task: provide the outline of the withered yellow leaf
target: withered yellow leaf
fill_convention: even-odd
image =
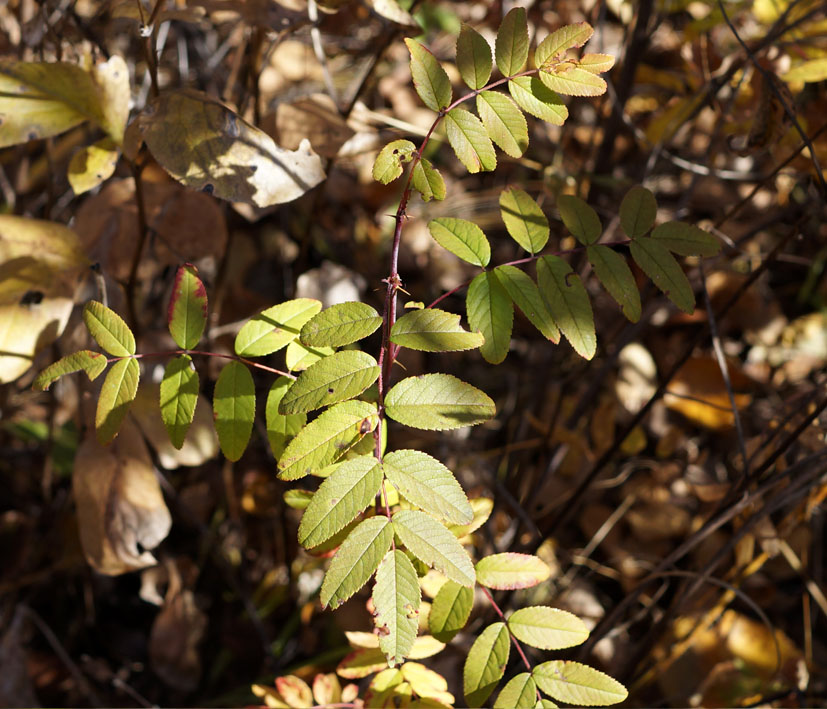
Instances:
[[[76,195],[89,191],[109,178],[114,173],[119,155],[119,151],[112,138],[105,138],[81,149],[71,159],[68,170],[68,180]]]

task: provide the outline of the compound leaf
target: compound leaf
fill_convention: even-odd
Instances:
[[[553,125],[562,126],[568,116],[568,110],[560,96],[546,86],[535,76],[524,76],[514,78],[508,82],[509,92],[519,107],[530,114]]]
[[[325,411],[302,429],[288,445],[278,463],[278,477],[283,480],[296,480],[323,468],[339,459],[364,436],[374,430],[378,422],[377,408],[374,404],[353,400],[338,404]]]
[[[513,324],[513,310],[512,301],[494,273],[490,271],[479,274],[474,278],[469,286],[466,297],[467,315],[470,327],[481,331],[485,340],[479,350],[487,362],[494,364],[502,362],[508,354]]]
[[[695,256],[710,257],[716,255],[720,250],[721,246],[717,239],[710,233],[696,226],[676,221],[671,221],[660,225],[653,230],[651,237],[672,252],[684,256]]]
[[[657,212],[657,205],[655,197],[651,191],[641,186],[635,186],[628,191],[621,202],[619,213],[621,226],[626,235],[634,239],[645,235],[654,225]]]
[[[116,361],[105,378],[100,393],[97,405],[95,423],[97,439],[103,445],[112,441],[116,436],[132,402],[136,396],[140,374],[140,368],[137,360],[133,358],[126,358]]]
[[[252,318],[241,328],[236,337],[234,345],[236,354],[240,356],[264,356],[277,351],[296,339],[305,323],[321,310],[322,303],[316,299],[300,298],[272,306]]]
[[[83,370],[92,382],[104,371],[108,363],[106,356],[101,353],[88,350],[82,350],[65,356],[48,366],[38,374],[32,385],[33,389],[42,391],[47,390],[52,383],[64,375]]]
[[[496,145],[511,157],[518,158],[522,156],[528,145],[528,132],[526,120],[521,111],[511,99],[503,93],[492,91],[482,91],[476,98],[477,111],[490,137]]]
[[[470,173],[495,170],[497,164],[495,151],[484,126],[479,118],[463,108],[454,108],[445,115],[445,123],[448,140],[458,158]]]
[[[354,349],[335,353],[318,361],[302,372],[284,395],[279,405],[279,414],[291,414],[304,413],[357,396],[370,386],[379,377],[379,367],[375,359],[366,353]]]
[[[480,390],[450,375],[435,373],[405,378],[395,385],[387,394],[385,404],[387,415],[398,422],[412,427],[427,430],[448,430],[481,423],[493,417],[496,412],[494,402]]]
[[[283,415],[278,412],[279,405],[284,395],[294,380],[284,376],[280,376],[275,380],[268,393],[265,410],[265,421],[268,440],[274,457],[279,460],[289,441],[305,426],[307,419],[306,413],[298,414]]]
[[[606,82],[600,77],[588,71],[575,66],[566,64],[566,65],[546,71],[541,71],[539,75],[541,81],[550,89],[564,95],[575,96],[599,96],[605,93],[607,89]]]
[[[459,524],[469,524],[473,518],[473,511],[463,490],[451,471],[439,461],[424,452],[413,450],[398,450],[384,456],[383,463],[384,473],[388,480],[395,485],[405,499],[429,513],[448,522]]]
[[[499,202],[502,219],[510,236],[523,248],[533,254],[542,250],[548,240],[550,232],[548,220],[535,200],[530,197],[526,192],[518,188],[513,188],[501,192]]]
[[[302,518],[298,532],[298,542],[308,549],[318,546],[343,529],[371,504],[379,490],[382,480],[382,471],[378,460],[369,454],[345,461],[323,482],[313,497]]]
[[[436,569],[450,579],[464,586],[472,587],[475,581],[473,564],[468,554],[456,538],[446,527],[429,515],[418,510],[399,510],[393,516],[393,529],[401,541],[412,554],[427,565]]]
[[[474,265],[482,267],[487,266],[490,260],[491,252],[490,245],[481,228],[472,222],[458,218],[443,217],[430,221],[428,227],[433,238],[444,248],[460,258]]]
[[[529,320],[544,336],[555,344],[559,342],[560,333],[536,285],[531,277],[515,266],[503,265],[493,271],[513,302]]]
[[[509,633],[505,623],[497,622],[486,627],[473,644],[466,658],[463,673],[463,691],[469,706],[478,707],[482,705],[495,689],[505,671],[510,651],[510,642]]]
[[[191,356],[183,354],[170,360],[166,366],[164,376],[160,385],[160,406],[161,416],[172,444],[177,449],[181,449],[194,416],[199,390],[199,379],[197,371],[193,367]]]
[[[325,576],[321,589],[321,601],[323,608],[328,606],[335,609],[363,587],[375,570],[390,547],[393,537],[393,528],[388,518],[383,515],[364,520],[351,531],[336,553]]]
[[[390,341],[395,344],[419,351],[440,352],[468,350],[480,347],[485,340],[479,332],[468,332],[461,327],[459,315],[432,308],[411,311],[397,320],[391,329]]]
[[[578,354],[587,359],[592,359],[596,350],[596,338],[592,308],[586,291],[578,275],[574,273],[568,263],[555,256],[545,256],[537,261],[538,284],[542,295],[556,324]]]
[[[124,357],[135,354],[136,345],[134,336],[130,329],[119,315],[112,310],[97,301],[88,301],[84,307],[83,314],[83,320],[96,342],[108,353],[117,357]]]
[[[560,195],[557,200],[557,204],[562,220],[568,229],[582,244],[587,245],[597,242],[602,232],[602,224],[595,210],[579,197],[568,195]]]
[[[625,700],[629,694],[623,685],[607,675],[590,667],[577,662],[556,660],[543,663],[534,668],[532,675],[540,689],[555,699],[580,706],[602,706],[616,704]]]
[[[525,9],[521,7],[514,7],[504,17],[498,30],[495,43],[495,52],[496,64],[503,76],[510,77],[522,71],[526,64],[529,51],[529,36]]]
[[[438,112],[445,108],[451,103],[452,95],[451,82],[445,71],[431,52],[416,40],[406,37],[405,42],[411,55],[410,66],[415,89],[425,105],[432,110]]]
[[[641,304],[640,295],[633,275],[624,257],[606,245],[594,244],[587,247],[587,257],[601,283],[620,306],[623,313],[631,322],[637,322],[641,315]]]
[[[195,348],[203,333],[207,318],[207,295],[203,284],[198,275],[197,269],[191,264],[185,264],[179,268],[176,274],[168,309],[168,325],[170,333],[178,346],[183,349],[189,350]]]
[[[537,691],[535,682],[528,672],[522,672],[511,679],[505,686],[498,696],[494,704],[494,709],[534,709],[537,703]]]
[[[463,81],[472,89],[480,89],[486,84],[491,74],[492,66],[492,58],[491,49],[488,43],[478,32],[468,25],[463,24],[457,40],[456,51],[456,64]]]
[[[551,571],[547,564],[535,556],[513,552],[506,552],[483,557],[476,565],[476,574],[477,582],[486,587],[499,590],[511,590],[533,587],[546,580],[550,577]]]
[[[418,615],[421,599],[421,593],[417,574],[411,562],[402,550],[390,550],[378,567],[372,597],[375,610],[375,625],[379,632],[379,647],[385,654],[391,667],[399,663],[409,655],[417,635],[418,627]]]
[[[507,622],[511,633],[519,640],[533,647],[548,650],[557,650],[576,646],[581,644],[588,638],[589,632],[582,620],[570,612],[545,606],[532,606],[519,609],[510,615]]]
[[[642,237],[630,242],[630,251],[635,261],[646,274],[665,295],[680,309],[690,315],[694,310],[695,300],[693,291],[686,276],[678,263],[663,244],[651,237]]]
[[[465,625],[473,608],[474,596],[473,588],[462,585],[449,579],[442,585],[433,601],[428,617],[429,628],[433,636],[438,640],[445,643],[449,643]]]
[[[540,43],[535,51],[535,64],[539,69],[544,69],[548,63],[555,61],[563,57],[568,49],[582,47],[591,37],[594,31],[592,27],[586,22],[581,22],[565,26],[556,30],[549,35]]]
[[[408,140],[395,140],[384,146],[379,153],[374,163],[372,172],[374,180],[384,184],[388,184],[398,178],[403,172],[403,163],[410,162],[416,149],[415,144]]]
[[[251,436],[255,413],[255,387],[251,373],[245,365],[239,362],[231,361],[222,369],[215,386],[213,403],[215,424],[221,450],[225,457],[231,461],[237,461],[243,453]]]
[[[322,346],[337,347],[354,343],[373,333],[382,324],[382,318],[375,309],[365,303],[357,302],[346,302],[333,305],[316,314],[302,326],[300,334],[301,343],[310,347],[318,347]]]
[[[443,179],[439,171],[432,167],[432,163],[423,157],[414,166],[412,178],[412,184],[413,188],[420,192],[423,201],[427,202],[434,198],[439,201],[444,200],[446,193],[446,187]]]

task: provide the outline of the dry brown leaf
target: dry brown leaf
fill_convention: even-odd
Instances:
[[[174,589],[172,582],[162,609],[156,617],[151,630],[149,642],[149,655],[152,669],[167,685],[183,691],[190,691],[196,688],[201,675],[201,663],[197,647],[202,638],[207,625],[207,617],[197,606],[192,591],[185,589]]]
[[[73,484],[81,542],[87,561],[101,574],[115,575],[153,565],[156,560],[148,550],[155,548],[168,534],[171,524],[171,517],[162,495],[149,452],[136,425],[127,418],[122,426],[119,436],[110,446],[102,447],[91,433],[81,444],[75,457]]]
[[[262,127],[285,149],[296,150],[304,139],[309,140],[312,147],[319,155],[330,158],[335,157],[343,144],[355,134],[341,115],[332,99],[327,94],[314,94],[292,102],[279,104],[274,115],[265,116]]]

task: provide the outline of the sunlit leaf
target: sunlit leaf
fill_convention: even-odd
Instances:
[[[529,196],[526,192],[518,188],[514,188],[502,191],[499,200],[501,216],[509,234],[521,247],[533,254],[541,251],[548,241],[550,232],[548,220],[536,201]]]
[[[379,377],[379,368],[375,359],[366,353],[354,349],[335,353],[317,362],[301,373],[285,394],[279,405],[279,413],[284,414],[304,413],[357,396],[370,386]]]
[[[464,492],[452,472],[439,461],[423,452],[415,450],[399,450],[385,455],[383,461],[383,470],[388,480],[396,486],[405,499],[424,510],[449,522],[460,524],[468,524],[473,518],[473,511]]]
[[[696,226],[676,221],[670,221],[658,226],[652,231],[651,238],[672,252],[684,256],[696,256],[709,257],[717,255],[721,248],[720,242],[710,233]]]
[[[112,138],[106,137],[77,151],[72,158],[68,167],[67,177],[74,194],[80,195],[96,187],[113,175],[121,152]]]
[[[232,360],[222,370],[215,385],[213,403],[215,425],[222,453],[230,461],[238,460],[246,448],[251,436],[255,413],[255,389],[252,376],[246,365]]]
[[[492,66],[492,58],[491,49],[488,43],[478,32],[468,25],[463,24],[457,40],[456,51],[456,65],[464,82],[472,89],[479,89],[486,85],[491,74]]]
[[[646,234],[654,225],[657,213],[657,204],[654,196],[651,191],[640,186],[635,186],[628,191],[621,202],[619,213],[621,225],[626,235],[632,238],[637,238]]]
[[[526,120],[521,111],[511,99],[503,93],[492,91],[483,91],[478,94],[476,99],[477,111],[491,139],[507,154],[515,158],[521,157],[528,145],[528,132]]]
[[[451,532],[460,539],[469,535],[480,528],[489,518],[493,509],[493,501],[489,498],[472,498],[470,501],[474,516],[470,524],[464,525],[448,525]]]
[[[102,386],[98,400],[95,421],[96,432],[98,440],[103,446],[114,439],[118,432],[129,408],[136,395],[140,374],[140,368],[137,360],[133,358],[126,358],[115,362],[107,374]]]
[[[557,700],[581,706],[600,706],[616,704],[625,700],[628,695],[627,690],[617,681],[605,674],[585,665],[575,662],[556,660],[537,665],[532,672],[532,676],[541,690]]]
[[[506,552],[483,557],[476,565],[476,575],[478,583],[489,588],[501,590],[510,590],[533,587],[546,580],[550,577],[551,571],[548,565],[536,556],[513,552]]]
[[[359,648],[345,656],[335,670],[340,677],[347,679],[360,679],[381,671],[388,669],[387,658],[378,646],[374,648]],[[389,670],[393,672],[399,670]]]
[[[615,57],[611,55],[596,53],[585,53],[577,61],[578,66],[582,69],[589,72],[597,74],[608,71],[615,65]]]
[[[469,707],[480,707],[494,690],[505,672],[510,650],[510,637],[505,623],[498,622],[487,626],[474,642],[465,660],[463,674],[463,691]]]
[[[582,620],[570,612],[544,606],[531,606],[518,609],[508,617],[508,626],[512,634],[520,641],[537,648],[549,650],[557,650],[576,646],[581,644],[588,638],[589,632]]]
[[[303,515],[298,533],[299,544],[307,548],[316,547],[344,528],[373,502],[382,482],[382,472],[378,459],[368,455],[345,461],[327,478],[323,481]]]
[[[432,53],[426,48],[414,39],[406,38],[405,42],[411,55],[410,67],[415,89],[426,106],[434,111],[439,111],[445,108],[451,103],[452,93],[450,79]]]
[[[572,65],[566,65],[559,68],[554,68],[549,71],[541,71],[539,75],[541,81],[550,89],[560,94],[572,96],[599,96],[605,93],[607,89],[606,82],[600,77],[590,72]]]
[[[631,322],[637,322],[641,315],[641,298],[634,277],[624,257],[605,245],[595,244],[587,247],[587,257],[601,283],[620,306],[623,313]]]
[[[42,391],[47,390],[52,383],[64,375],[83,370],[92,382],[97,377],[105,370],[108,363],[106,356],[101,353],[88,350],[82,350],[63,357],[50,365],[38,374],[32,385],[33,389]]]
[[[545,256],[538,260],[537,267],[539,289],[557,326],[578,354],[587,359],[591,359],[596,351],[596,339],[593,314],[588,295],[578,275],[574,273],[569,264],[555,256]]]
[[[88,301],[84,307],[83,314],[83,319],[90,333],[101,348],[110,354],[117,357],[124,357],[135,354],[136,345],[134,335],[120,316],[112,310],[97,301]]]
[[[408,550],[427,565],[436,569],[449,578],[464,586],[472,587],[475,581],[474,569],[470,558],[455,536],[439,522],[429,515],[417,510],[400,510],[393,515],[393,530]]]
[[[235,339],[235,353],[241,356],[263,356],[274,352],[284,347],[298,337],[303,325],[321,310],[322,305],[320,301],[308,298],[300,298],[276,305],[251,318],[241,329]]]
[[[285,353],[285,362],[287,369],[292,372],[305,370],[320,360],[334,353],[334,349],[330,347],[307,347],[301,344],[298,339],[288,343]]]
[[[289,707],[308,707],[312,705],[313,699],[311,687],[299,677],[292,675],[282,677],[276,677],[275,684],[277,689],[281,697]]]
[[[496,412],[494,402],[480,390],[450,375],[437,373],[406,378],[395,385],[388,393],[385,399],[386,412],[389,417],[400,423],[416,428],[428,430],[448,430],[481,423],[493,417]]]
[[[179,268],[176,274],[170,299],[168,311],[168,324],[170,332],[177,345],[183,349],[192,349],[196,346],[202,335],[206,324],[208,303],[206,291],[195,267],[190,264],[185,264]]]
[[[348,401],[336,405],[325,411],[301,430],[288,445],[278,463],[279,478],[285,480],[296,480],[327,466],[340,458],[365,435],[373,431],[378,421],[376,405],[360,401]]]
[[[590,39],[594,31],[592,27],[586,22],[580,22],[575,24],[564,26],[551,33],[540,43],[535,51],[535,65],[542,69],[547,63],[562,58],[568,49],[581,47]]]
[[[382,318],[375,309],[368,305],[360,302],[346,302],[333,305],[316,314],[302,326],[300,336],[301,343],[309,347],[338,347],[354,343],[373,333],[382,324]]]
[[[432,165],[427,159],[423,158],[415,165],[413,170],[412,181],[413,188],[420,192],[423,201],[430,201],[431,199],[444,200],[446,195],[446,189],[444,181],[440,173]]]
[[[493,270],[495,274],[513,302],[529,320],[546,338],[555,343],[559,342],[560,333],[537,286],[531,278],[517,267],[508,265],[503,265]]]
[[[635,261],[640,267],[677,307],[687,313],[693,313],[695,302],[694,294],[687,278],[677,261],[660,241],[649,237],[643,237],[630,242],[630,251]]]
[[[522,71],[526,64],[529,50],[529,36],[525,9],[521,7],[514,7],[506,14],[501,23],[496,36],[495,49],[496,64],[503,76],[510,77]]]
[[[474,597],[474,592],[473,588],[462,585],[452,580],[448,580],[442,586],[434,599],[428,616],[429,628],[434,637],[443,642],[448,643],[464,628],[473,607]]]
[[[582,244],[587,245],[597,242],[602,233],[602,224],[595,210],[579,197],[568,195],[558,195],[557,204],[562,220],[568,229]]]
[[[560,96],[546,86],[535,76],[522,76],[509,81],[508,85],[510,94],[520,108],[538,118],[554,125],[562,126],[568,116],[568,110]]]
[[[274,381],[269,391],[266,403],[265,418],[268,441],[274,458],[279,459],[283,453],[288,443],[306,424],[307,418],[305,413],[297,414],[283,415],[278,412],[280,402],[293,381],[287,377],[281,376]]]
[[[166,366],[164,376],[160,385],[160,406],[161,416],[168,433],[171,442],[176,449],[181,449],[194,416],[199,392],[199,379],[197,371],[193,368],[191,356],[181,355],[170,360]]]
[[[799,64],[780,76],[781,79],[788,82],[798,82],[813,83],[823,81],[827,78],[827,57],[819,57],[821,58],[810,59]]]
[[[411,689],[421,698],[420,703],[421,707],[433,707],[433,709],[445,709],[454,705],[455,699],[452,694],[447,691],[448,687],[447,680],[440,674],[420,663],[412,662],[405,662],[400,669],[403,676],[410,685]]]
[[[403,163],[410,162],[416,147],[410,140],[396,140],[385,145],[379,153],[374,163],[372,177],[383,184],[388,184],[399,177],[403,171]]]
[[[470,173],[495,170],[497,164],[495,151],[486,131],[485,127],[477,117],[463,108],[454,108],[447,113],[444,120],[448,139],[458,158]]]
[[[375,570],[390,547],[394,531],[389,519],[383,515],[363,520],[348,536],[335,555],[325,576],[321,589],[320,599],[323,607],[335,609],[363,587]]]
[[[502,362],[507,355],[510,344],[513,322],[513,306],[510,298],[497,277],[493,272],[489,271],[480,274],[473,279],[467,291],[466,300],[467,317],[471,328],[481,331],[486,340],[479,349],[486,361],[495,364]]]
[[[418,631],[418,613],[421,600],[421,594],[417,574],[405,553],[397,549],[387,553],[377,570],[376,581],[372,596],[375,612],[374,622],[379,633],[379,647],[386,655],[391,666],[401,663],[403,659],[409,655]]]
[[[286,505],[292,509],[301,510],[305,510],[309,505],[316,493],[306,490],[302,490],[293,488],[284,491],[283,499]]]
[[[494,704],[494,709],[533,709],[537,703],[537,691],[535,683],[531,676],[528,672],[522,672],[514,677],[507,683],[498,696]]]
[[[480,333],[466,331],[460,324],[460,316],[434,308],[410,311],[396,321],[391,329],[390,341],[395,344],[417,350],[433,352],[461,351],[480,347],[485,340]]]
[[[484,267],[488,265],[491,254],[489,242],[480,227],[472,222],[458,218],[442,217],[429,222],[428,227],[432,236],[441,246],[460,258],[474,265]]]

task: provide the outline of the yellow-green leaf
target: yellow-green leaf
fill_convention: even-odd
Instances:
[[[445,115],[445,123],[448,140],[458,158],[470,173],[495,170],[497,164],[495,151],[482,122],[473,114],[462,108],[454,108]]]
[[[116,436],[132,402],[136,396],[140,374],[140,368],[137,360],[130,357],[117,361],[109,371],[103,383],[97,405],[95,421],[96,434],[99,442],[104,445],[112,441]]]
[[[441,246],[460,258],[476,266],[484,267],[489,264],[491,253],[490,245],[481,228],[472,222],[458,218],[442,217],[429,222],[428,227],[432,236]]]
[[[690,315],[694,310],[695,300],[693,291],[686,276],[677,261],[662,243],[650,237],[643,237],[630,242],[630,251],[635,261],[646,274],[665,295],[679,308]]]
[[[557,700],[580,706],[602,706],[616,704],[625,700],[629,694],[623,685],[607,675],[592,668],[576,662],[556,660],[540,664],[533,669],[532,676],[541,690]]]
[[[652,232],[651,237],[670,251],[683,256],[695,256],[710,257],[718,254],[721,248],[720,242],[710,233],[693,225],[675,221],[670,221],[656,227]]]
[[[474,278],[469,286],[466,297],[466,309],[470,327],[483,333],[485,341],[479,349],[486,361],[494,364],[502,362],[508,354],[513,324],[513,310],[512,301],[496,276],[491,270],[480,274]]]
[[[611,55],[596,53],[586,53],[581,56],[577,63],[580,68],[591,73],[599,74],[610,70],[615,65],[615,57]]]
[[[372,595],[375,612],[374,621],[379,634],[379,647],[385,654],[390,666],[400,664],[410,653],[418,631],[418,615],[421,598],[421,593],[417,575],[412,564],[403,551],[397,549],[389,551],[377,569],[376,580]]]
[[[538,118],[554,125],[562,126],[568,116],[568,110],[560,96],[543,84],[537,76],[522,76],[508,81],[509,93],[521,109]]]
[[[253,379],[247,367],[240,362],[232,361],[223,368],[215,385],[213,405],[215,425],[221,451],[229,461],[238,461],[248,444],[252,431],[255,413],[255,389]]]
[[[191,264],[185,264],[178,269],[174,281],[168,309],[168,325],[171,335],[178,346],[183,349],[193,349],[198,343],[203,333],[206,324],[208,307],[206,290],[199,276],[196,268]]]
[[[628,191],[622,200],[619,212],[621,226],[629,238],[638,238],[646,234],[654,225],[657,213],[657,204],[654,196],[650,190],[640,186],[635,186]]]
[[[334,353],[334,349],[330,347],[307,347],[301,344],[297,339],[288,344],[285,353],[285,362],[288,370],[293,371],[303,371],[316,362]]]
[[[427,159],[423,158],[415,165],[413,170],[412,181],[413,188],[420,192],[422,199],[427,202],[433,199],[440,201],[445,199],[446,193],[446,189],[444,181],[439,171],[432,167],[432,165]]]
[[[788,82],[801,82],[810,83],[819,82],[827,79],[827,57],[823,57],[805,61],[792,68],[787,72],[779,77]]]
[[[461,351],[480,347],[485,340],[479,332],[470,332],[462,328],[459,315],[436,309],[413,310],[399,318],[391,329],[390,341],[395,344],[417,350],[433,352]]]
[[[305,323],[321,310],[322,304],[317,299],[301,298],[276,305],[251,318],[241,329],[235,339],[235,352],[241,356],[263,356],[277,351],[296,339]]]
[[[443,642],[448,643],[464,628],[473,607],[474,597],[474,589],[460,584],[449,579],[442,585],[433,601],[428,617],[429,628],[434,637]]]
[[[379,153],[374,163],[372,175],[374,179],[384,184],[388,184],[399,177],[403,171],[402,164],[410,161],[416,148],[412,142],[407,140],[396,140],[385,145]]]
[[[508,617],[507,622],[510,631],[518,640],[536,648],[548,650],[557,650],[577,646],[584,642],[589,637],[589,632],[583,621],[572,613],[562,610],[544,606],[531,606],[518,609]]]
[[[451,103],[452,91],[449,77],[431,52],[416,40],[406,37],[405,42],[411,55],[410,67],[415,89],[426,106],[432,110],[439,111],[445,108]]]
[[[587,22],[580,22],[575,24],[565,26],[556,30],[549,35],[540,43],[535,51],[535,65],[542,70],[547,63],[563,58],[568,49],[582,47],[591,37],[594,30]]]
[[[495,43],[495,56],[497,66],[504,77],[510,77],[522,71],[526,64],[529,50],[529,39],[526,12],[523,7],[514,7],[504,17],[498,30]]]
[[[478,583],[489,588],[500,590],[512,590],[533,587],[546,580],[550,577],[551,571],[547,564],[537,557],[531,555],[513,552],[506,552],[483,557],[476,565],[476,576]]]
[[[534,709],[537,703],[537,692],[535,683],[531,676],[528,672],[523,672],[512,678],[505,686],[498,696],[494,704],[494,709]]]
[[[511,188],[501,192],[499,202],[502,219],[510,236],[523,248],[533,254],[541,251],[548,241],[550,232],[548,220],[536,201],[530,197],[527,192],[518,188]]]
[[[480,89],[488,82],[492,68],[492,58],[491,49],[488,43],[478,32],[468,25],[463,24],[457,40],[456,51],[456,61],[457,67],[464,82],[472,89]]]
[[[265,416],[267,435],[271,450],[276,459],[280,458],[289,442],[306,424],[307,418],[305,413],[297,414],[283,415],[278,412],[280,401],[294,380],[284,376],[279,376],[271,387],[267,397]]]
[[[531,278],[517,267],[504,264],[493,271],[513,302],[529,320],[544,336],[555,344],[559,342],[560,333],[537,286]]]
[[[541,71],[539,75],[542,82],[550,89],[560,94],[572,96],[599,96],[605,93],[607,89],[606,82],[600,77],[590,72],[569,64],[558,67],[554,67],[548,71]]]
[[[300,336],[301,343],[309,347],[338,347],[354,343],[373,333],[382,324],[382,318],[375,309],[368,305],[360,302],[346,302],[333,305],[316,314],[302,326]]]
[[[33,389],[42,391],[47,390],[52,383],[64,375],[83,370],[92,382],[104,371],[107,365],[107,358],[101,353],[88,350],[82,350],[63,357],[50,365],[37,375],[32,385]]]
[[[448,430],[481,423],[493,417],[496,412],[494,402],[480,390],[450,375],[434,373],[404,379],[395,385],[388,393],[385,400],[386,413],[391,418],[400,423],[416,428],[428,430]]]
[[[70,161],[67,176],[70,185],[76,195],[82,194],[96,187],[113,175],[121,152],[112,138],[107,137],[77,151]]]
[[[486,627],[473,644],[465,659],[463,674],[463,691],[469,707],[479,707],[484,703],[494,690],[504,674],[510,651],[510,637],[505,623],[497,622]]]
[[[562,220],[568,229],[582,244],[587,245],[597,242],[602,233],[602,224],[595,210],[579,197],[568,195],[558,195],[557,204]]]
[[[521,111],[511,99],[503,93],[492,91],[483,91],[478,94],[476,99],[477,111],[491,139],[507,154],[515,158],[521,157],[528,145],[528,132],[526,120]]]
[[[199,379],[197,371],[193,367],[192,359],[187,355],[181,355],[170,360],[166,366],[164,376],[160,385],[160,408],[161,416],[172,444],[177,449],[181,449],[194,416],[199,392]]]
[[[641,315],[641,304],[640,295],[633,275],[624,257],[605,245],[594,244],[587,247],[587,257],[601,283],[620,306],[623,313],[631,322],[637,322]]]
[[[124,357],[135,354],[136,345],[133,333],[119,315],[104,305],[96,301],[90,301],[84,306],[83,315],[83,320],[96,342],[108,353],[117,357]]]
[[[537,261],[538,284],[541,293],[557,326],[579,355],[590,360],[596,352],[596,339],[593,314],[588,295],[578,275],[574,273],[568,263],[555,256],[545,256]]]

